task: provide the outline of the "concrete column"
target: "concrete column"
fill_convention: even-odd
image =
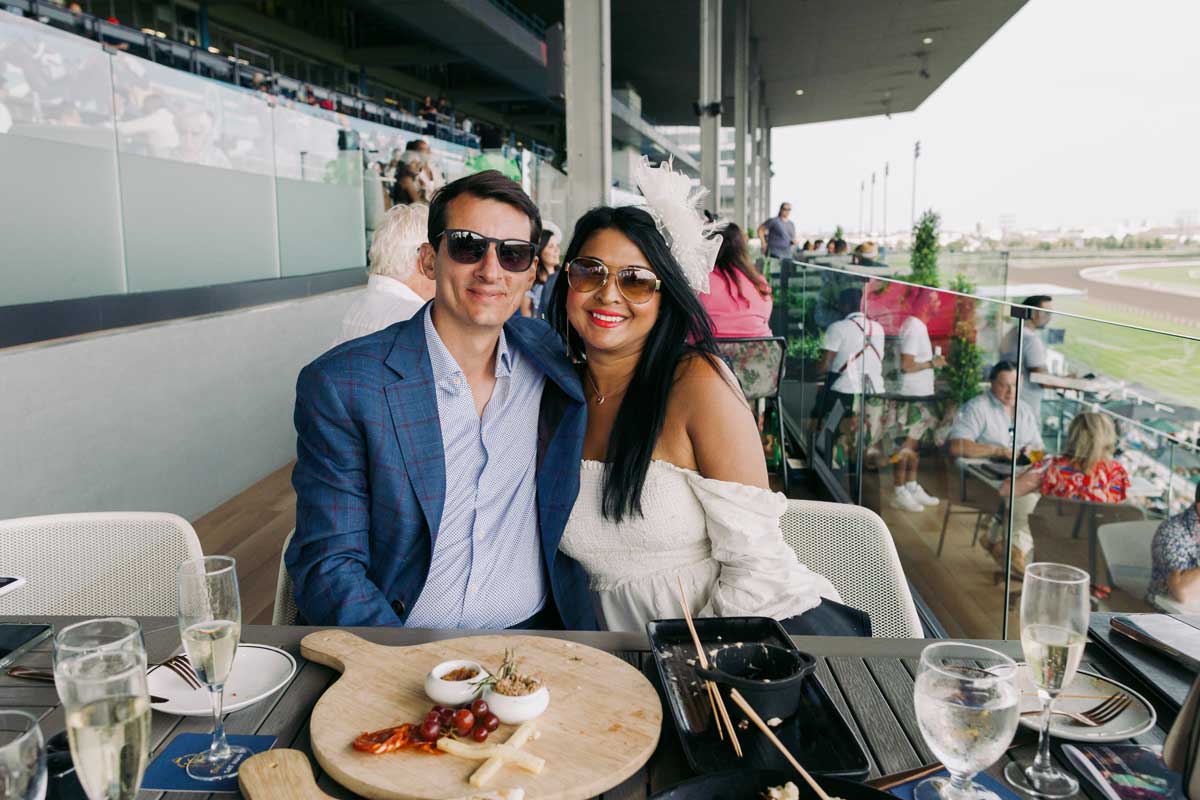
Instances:
[[[771,185],[772,168],[771,155],[771,132],[769,114],[769,110],[763,103],[760,108],[762,131],[762,141],[760,191],[760,202],[765,218],[773,215],[776,211],[772,208]]]
[[[720,105],[722,96],[721,75],[722,0],[700,0],[701,11],[700,42],[700,75],[699,100],[700,106],[701,182],[710,192],[704,203],[707,209],[716,213],[719,207],[720,173],[720,130],[721,122]]]
[[[745,226],[748,219],[747,182],[749,172],[747,160],[747,136],[750,125],[750,9],[749,0],[735,0],[735,75],[734,98],[735,124],[735,174],[734,221],[740,226]]]
[[[564,0],[564,75],[566,124],[567,176],[566,219],[558,221],[566,231],[573,229],[575,222],[591,207],[609,204],[612,181],[611,37],[610,18],[610,0]]]
[[[749,92],[749,144],[750,150],[749,161],[750,183],[748,199],[750,231],[756,230],[766,217],[762,214],[763,210],[760,205],[760,194],[761,172],[759,136],[761,135],[759,113],[761,90],[760,84],[756,77],[750,81]]]

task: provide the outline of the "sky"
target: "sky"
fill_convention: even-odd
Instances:
[[[883,229],[883,164],[890,162],[886,222],[893,233],[909,227],[915,139],[921,142],[916,188],[918,209],[933,208],[943,216],[943,229],[999,228],[1001,217],[1011,215],[1019,229],[1071,227],[1110,228],[1143,223],[1175,225],[1180,213],[1200,214],[1200,0],[1031,0],[913,113],[777,128],[773,132],[772,202],[790,201],[799,231],[817,232],[842,224],[848,232],[858,229],[860,183],[867,181],[863,218],[869,217],[870,173],[876,172],[875,228]]]

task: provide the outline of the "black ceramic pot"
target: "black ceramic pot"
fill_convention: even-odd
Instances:
[[[706,669],[697,665],[696,670],[703,678],[716,682],[723,690],[737,689],[764,721],[774,718],[786,719],[795,713],[800,701],[800,683],[815,670],[815,658],[809,654],[775,645],[756,643],[751,644],[726,646],[710,658],[710,667]],[[735,704],[728,707],[730,715],[745,718]]]

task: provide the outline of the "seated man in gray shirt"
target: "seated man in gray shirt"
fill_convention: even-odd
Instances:
[[[989,391],[970,400],[959,409],[949,434],[949,450],[951,455],[958,457],[997,457],[1011,459],[1014,447],[1019,451],[1029,448],[1044,449],[1040,431],[1040,423],[1031,408],[1022,400],[1018,406],[1016,400],[1017,373],[1015,365],[1007,361],[1001,361],[994,366],[989,375],[991,386]]]

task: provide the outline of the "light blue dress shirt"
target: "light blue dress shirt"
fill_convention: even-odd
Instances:
[[[948,439],[962,439],[1019,450],[1027,446],[1039,448],[1044,447],[1040,431],[1040,422],[1030,406],[1022,400],[1018,401],[1016,431],[1015,437],[1013,416],[989,389],[973,398],[960,408],[948,435]]]
[[[436,399],[445,459],[446,493],[440,528],[435,534],[429,576],[407,619],[407,627],[506,629],[535,615],[545,603],[547,591],[536,504],[537,432],[545,375],[517,349],[509,349],[503,330],[497,346],[494,390],[481,417],[476,410],[473,395],[464,373],[441,339],[432,323],[432,303],[425,311],[425,333],[436,389]]]

